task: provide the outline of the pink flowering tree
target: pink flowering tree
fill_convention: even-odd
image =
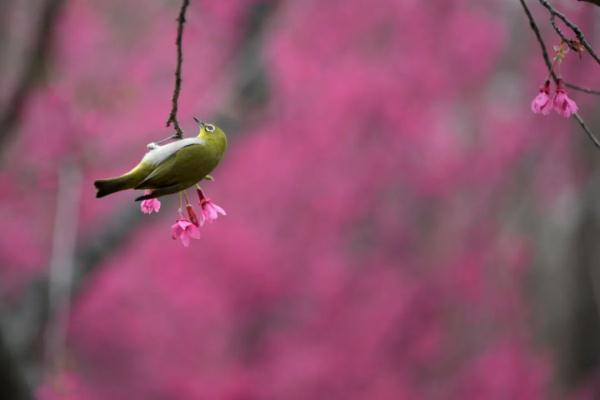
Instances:
[[[593,109],[593,98],[574,92],[572,77],[585,77],[581,87],[600,85],[594,63],[577,37],[546,45],[548,66],[538,49],[555,35],[545,2],[525,1],[526,15],[518,2],[432,2],[397,0],[325,2],[253,0],[160,1],[70,0],[46,15],[50,29],[39,36],[52,41],[42,55],[47,73],[31,82],[3,139],[0,213],[6,235],[0,243],[0,286],[3,303],[0,365],[10,367],[15,398],[68,399],[321,399],[477,399],[596,398],[599,392],[596,383],[599,327],[595,270],[600,232],[596,152],[562,117],[576,118]],[[141,159],[148,143],[195,135],[194,115],[215,123],[229,134],[230,148],[213,176],[178,206],[178,195],[136,203],[127,191],[96,200],[92,181],[124,172]],[[597,26],[590,16],[596,5],[573,1],[568,18],[587,30]],[[6,64],[0,82],[9,94],[19,88],[4,77],[19,77],[17,62]],[[11,32],[21,25],[16,2],[8,1]],[[550,25],[536,25],[544,41],[536,41],[527,24],[546,16]],[[9,111],[14,98],[0,100],[1,112]]]

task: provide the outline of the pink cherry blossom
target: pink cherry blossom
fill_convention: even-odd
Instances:
[[[552,103],[551,99],[549,95],[549,90],[550,82],[547,80],[543,87],[541,87],[539,92],[533,100],[531,104],[531,109],[533,113],[540,113],[543,115],[548,115],[552,108]]]
[[[559,83],[559,86],[553,100],[554,110],[561,115],[566,118],[570,117],[570,116],[578,111],[578,107],[576,103],[571,99],[567,95],[565,90],[564,90]]]
[[[160,209],[161,205],[161,203],[158,199],[154,198],[155,199],[149,199],[143,200],[140,204],[140,208],[142,213],[146,214],[150,214],[154,212],[158,213]],[[144,193],[146,195],[150,194],[153,191],[149,190],[145,190]]]
[[[186,247],[188,247],[190,243],[190,238],[199,239],[200,237],[200,232],[197,226],[186,219],[181,218],[176,220],[175,224],[172,225],[172,238],[175,240],[180,239],[182,244]]]
[[[150,214],[154,212],[158,213],[160,209],[161,205],[161,202],[157,199],[146,199],[148,200],[143,200],[140,204],[140,208],[143,214]]]
[[[205,196],[201,189],[196,190],[200,199],[201,213],[201,224],[204,224],[205,221],[211,222],[217,219],[219,214],[226,216],[226,213],[224,209],[211,201],[211,199]]]

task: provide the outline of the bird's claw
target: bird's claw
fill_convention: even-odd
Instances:
[[[204,179],[209,181],[213,181],[215,180],[212,176],[207,174]]]

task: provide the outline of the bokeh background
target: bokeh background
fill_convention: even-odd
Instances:
[[[92,180],[124,172],[139,160],[147,144],[172,134],[165,126],[173,89],[176,21],[180,0],[1,0],[0,9],[0,389],[6,399],[310,399],[600,399],[598,368],[600,349],[600,156],[572,119],[531,114],[528,105],[547,75],[538,48],[518,1],[319,0],[191,0],[185,27],[183,77],[179,119],[189,136],[196,131],[192,116],[219,123],[229,134],[230,149],[205,190],[229,215],[201,229],[203,236],[186,249],[169,236],[176,215],[176,201],[164,201],[159,215],[142,216],[131,192],[96,200]],[[553,3],[581,25],[594,44],[599,44],[599,8],[572,0]],[[563,76],[577,83],[600,87],[598,66],[571,53],[562,67]],[[598,99],[571,92],[591,126],[600,129]],[[558,43],[537,0],[528,2],[550,45]]]

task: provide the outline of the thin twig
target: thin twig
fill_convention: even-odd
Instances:
[[[557,82],[558,78],[554,72],[551,60],[544,41],[542,37],[538,27],[531,13],[524,0],[520,0],[521,3],[528,18],[531,28],[535,35],[538,42],[539,42],[542,53],[542,56],[554,82]],[[600,95],[600,90],[597,90],[584,87],[563,80],[563,84],[568,88],[588,94],[595,95]]]
[[[563,84],[567,87],[571,89],[592,95],[600,95],[600,91],[593,89],[588,88],[579,86],[563,80]]]
[[[524,0],[519,0],[525,12],[529,22],[531,28],[534,33],[539,44],[542,52],[542,56],[549,72],[552,78],[556,83],[559,80],[553,70],[551,61],[544,41],[537,25],[534,18]]]
[[[578,26],[572,22],[563,14],[557,10],[546,0],[538,0],[542,6],[544,6],[552,16],[555,16],[562,20],[565,25],[570,28],[577,38],[581,44],[597,63],[600,64],[600,58],[593,49]]]
[[[595,146],[599,149],[600,149],[600,140],[598,140],[588,127],[583,119],[578,113],[574,113],[573,116],[577,121],[581,127],[588,136]]]
[[[543,58],[549,72],[554,82],[558,82],[558,78],[554,72],[552,66],[545,42],[542,37],[534,18],[524,0],[519,0],[529,21],[530,26],[536,37],[541,49]],[[590,139],[595,146],[600,149],[600,142],[588,127],[583,119],[578,113],[574,113],[573,116]],[[569,87],[575,86],[570,84],[564,84]],[[542,2],[546,0],[538,0]],[[577,88],[580,90],[585,88]]]
[[[553,28],[557,34],[561,39],[563,43],[567,44],[571,50],[577,51],[577,48],[573,45],[572,41],[568,39],[560,28],[556,23],[556,16],[555,14],[551,14],[550,21]]]
[[[175,133],[172,138],[175,139],[179,139],[183,138],[183,132],[180,127],[177,119],[178,103],[182,80],[181,75],[181,68],[183,59],[182,42],[183,32],[185,21],[185,15],[187,8],[189,5],[189,0],[183,0],[183,2],[177,19],[178,25],[176,42],[177,52],[177,64],[175,74],[175,84],[172,99],[172,106],[171,111],[166,122],[167,127],[173,124],[175,131]]]

